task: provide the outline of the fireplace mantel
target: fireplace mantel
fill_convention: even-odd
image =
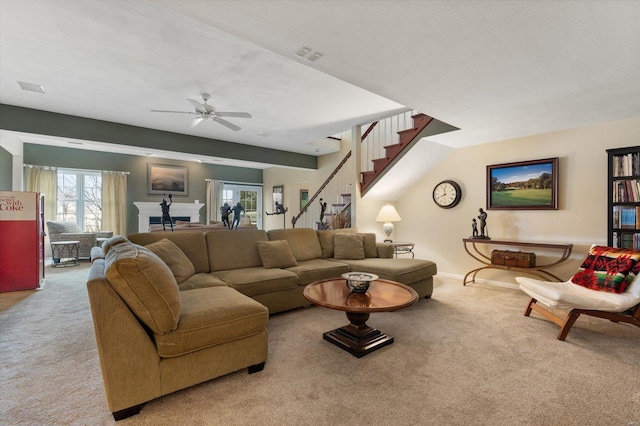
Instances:
[[[150,224],[150,217],[162,216],[162,210],[159,203],[155,202],[134,202],[134,205],[139,209],[139,232],[148,232]],[[177,203],[173,202],[170,207],[170,216],[189,216],[191,222],[198,222],[200,219],[200,209],[205,205],[201,203]]]

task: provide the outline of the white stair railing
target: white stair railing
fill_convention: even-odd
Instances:
[[[386,153],[384,146],[400,143],[397,132],[408,129],[413,127],[413,121],[412,116],[418,113],[412,110],[381,120],[379,120],[376,125],[362,142],[361,153],[361,169],[363,172],[373,170],[373,160],[385,157]],[[368,128],[371,124],[366,124],[363,128]]]

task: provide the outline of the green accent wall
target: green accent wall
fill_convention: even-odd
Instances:
[[[206,179],[215,179],[227,181],[253,183],[263,183],[262,169],[255,169],[161,159],[153,159],[148,157],[114,153],[109,153],[24,143],[24,164],[38,165],[87,170],[101,170],[129,172],[127,183],[127,199],[122,201],[127,203],[127,234],[138,232],[138,210],[133,203],[139,201],[161,203],[162,195],[147,195],[147,167],[148,163],[181,166],[188,168],[188,196],[174,196],[173,201],[179,203],[191,203],[197,200],[204,204],[206,200]],[[205,224],[207,208],[203,207],[200,212],[200,221]],[[161,215],[160,206],[157,214]]]
[[[110,122],[8,105],[0,103],[0,129],[37,134],[71,138],[170,151],[265,163],[277,166],[288,166],[317,170],[317,157],[313,156],[279,150],[269,149],[256,146],[199,137]]]
[[[7,191],[12,190],[12,155],[7,150],[0,146],[0,190]]]

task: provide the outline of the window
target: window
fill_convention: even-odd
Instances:
[[[99,231],[102,227],[101,173],[98,171],[82,171],[63,169],[59,169],[57,176],[57,220],[64,221],[72,221],[77,223],[80,229],[87,231]]]
[[[261,212],[262,200],[262,186],[253,185],[233,184],[225,183],[223,191],[223,202],[227,202],[232,207],[239,201],[245,210],[245,216],[251,219],[251,223],[257,226],[258,229],[262,229],[262,216]]]

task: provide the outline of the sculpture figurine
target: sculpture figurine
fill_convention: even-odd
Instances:
[[[243,214],[247,213],[239,201],[232,209],[233,213],[233,222],[231,228],[235,230],[238,226],[240,221],[241,212]]]
[[[478,224],[475,218],[472,221],[472,229],[473,233],[471,238],[476,239],[490,239],[488,233],[487,222],[486,224],[487,217],[487,213],[481,208],[479,208],[479,214],[477,217],[479,220],[479,236],[478,233]],[[485,233],[486,230],[486,235]]]
[[[324,217],[327,207],[327,203],[325,202],[323,202],[323,198],[320,198],[319,200],[321,208],[320,217],[319,223],[324,223]]]
[[[287,211],[288,213],[288,208],[285,208],[282,203],[280,203],[277,201],[275,201],[275,211],[271,213],[267,212],[265,213],[268,215],[276,215],[285,214]]]
[[[161,222],[164,232],[166,229],[164,224],[169,223],[172,231],[173,231],[173,222],[169,212],[170,212],[170,206],[172,203],[172,195],[168,193],[169,203],[167,203],[166,198],[167,194],[163,194],[163,198],[160,204],[162,211],[162,215]]]
[[[229,216],[231,212],[231,208],[227,202],[225,202],[221,208],[220,206],[220,211],[222,219],[222,223],[230,230],[231,229],[231,225],[229,221]]]

